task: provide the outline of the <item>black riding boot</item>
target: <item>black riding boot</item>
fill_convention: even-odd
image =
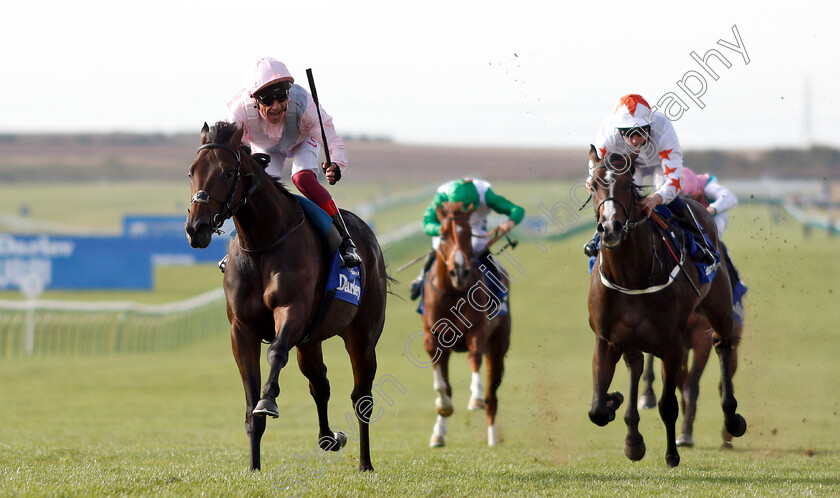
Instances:
[[[417,299],[421,292],[424,279],[426,274],[429,270],[436,257],[436,250],[430,250],[427,254],[421,271],[417,278],[411,283],[410,290],[410,298],[412,301]]]
[[[715,264],[716,260],[714,255],[715,251],[710,246],[706,239],[703,229],[696,220],[692,213],[688,212],[690,208],[685,203],[681,198],[677,197],[672,202],[668,204],[668,207],[674,215],[679,225],[693,234],[698,248],[700,262],[710,266]]]
[[[342,238],[341,244],[339,247],[339,252],[341,260],[341,266],[347,268],[361,265],[362,261],[360,255],[359,255],[345,224],[340,212],[337,212],[332,218],[334,224],[338,230],[339,234]]]
[[[597,231],[587,243],[583,246],[584,252],[587,256],[593,257],[597,256],[598,250],[598,236]]]

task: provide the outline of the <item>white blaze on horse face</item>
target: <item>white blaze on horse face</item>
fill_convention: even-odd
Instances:
[[[601,215],[603,222],[607,222],[612,221],[616,213],[615,204],[613,200],[603,202]],[[612,199],[614,196],[615,181],[612,170],[608,170],[605,177],[605,180],[609,186],[608,191],[608,198]]]

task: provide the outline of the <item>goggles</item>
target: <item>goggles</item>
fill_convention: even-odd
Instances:
[[[275,100],[276,100],[282,103],[288,99],[289,93],[289,88],[281,84],[270,86],[255,93],[253,96],[259,103],[265,106],[271,106]]]

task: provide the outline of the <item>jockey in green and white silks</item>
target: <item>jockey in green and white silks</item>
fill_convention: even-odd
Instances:
[[[423,231],[433,237],[432,242],[433,248],[438,249],[440,242],[440,221],[437,216],[437,209],[443,202],[461,202],[463,206],[467,207],[471,205],[475,206],[470,218],[473,254],[480,259],[486,258],[489,253],[487,246],[487,217],[492,212],[505,215],[509,218],[499,226],[500,233],[507,233],[523,219],[525,213],[524,209],[493,191],[489,182],[478,179],[465,178],[448,182],[439,187],[434,198],[424,212]],[[429,269],[434,259],[435,252],[431,251],[427,257],[420,274],[411,285],[411,298],[415,299],[419,296],[425,274]],[[495,265],[487,265],[490,269]]]

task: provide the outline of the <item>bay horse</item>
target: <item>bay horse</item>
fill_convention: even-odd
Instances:
[[[319,423],[319,448],[338,452],[346,441],[346,434],[331,431],[328,419],[329,384],[323,359],[321,342],[335,335],[343,338],[355,378],[351,399],[359,422],[360,452],[359,470],[373,470],[369,445],[369,423],[373,404],[371,393],[377,365],[375,347],[383,329],[388,281],[383,255],[374,234],[366,224],[354,214],[346,211],[341,213],[364,261],[361,273],[362,294],[358,307],[336,298],[326,310],[318,310],[324,297],[330,265],[321,236],[311,221],[304,215],[298,198],[269,176],[241,142],[244,130],[233,123],[218,122],[211,128],[205,123],[201,131],[200,147],[189,171],[192,200],[185,228],[191,247],[204,248],[224,221],[232,217],[237,233],[231,246],[224,282],[228,318],[231,324],[232,351],[244,385],[246,404],[245,426],[250,442],[250,469],[260,469],[260,441],[266,427],[266,416],[278,418],[279,373],[288,361],[290,349],[296,346],[298,366],[309,382],[310,392],[316,404]],[[267,343],[268,378],[260,393],[260,354],[262,341]]]
[[[624,397],[618,392],[608,393],[618,360],[623,355],[630,374],[630,399],[623,417],[628,428],[624,448],[625,455],[632,460],[640,460],[645,454],[644,440],[638,429],[638,385],[643,369],[643,351],[661,358],[663,365],[663,393],[658,406],[666,431],[666,465],[676,467],[680,460],[676,444],[675,427],[679,409],[675,393],[687,337],[687,319],[695,309],[708,320],[714,330],[714,340],[721,367],[721,402],[726,430],[737,438],[746,432],[746,420],[738,413],[731,378],[730,357],[736,341],[730,283],[726,271],[717,271],[710,283],[701,284],[689,256],[681,252],[678,263],[674,248],[665,246],[665,239],[640,205],[641,191],[634,181],[636,155],[606,154],[604,159],[599,159],[595,147],[591,145],[589,157],[592,162],[592,184],[597,230],[601,236],[600,248],[592,271],[588,302],[590,326],[597,338],[593,359],[593,398],[588,415],[593,423],[602,427],[613,420]],[[687,204],[706,231],[717,250],[721,249],[712,217],[696,202],[688,199]]]
[[[441,223],[440,244],[436,249],[436,258],[424,282],[423,300],[424,310],[423,318],[424,348],[432,359],[437,418],[430,441],[432,447],[445,447],[446,420],[454,411],[448,365],[451,352],[467,352],[472,374],[468,410],[485,410],[488,423],[488,445],[493,446],[497,444],[495,421],[498,404],[497,391],[502,381],[505,356],[510,345],[511,325],[511,313],[500,314],[502,304],[481,277],[482,272],[487,270],[472,251],[472,232],[469,220],[474,208],[464,209],[462,203],[444,202],[437,208],[437,215]],[[487,364],[486,378],[487,385],[484,393],[479,372],[483,356]],[[509,278],[500,270],[501,285],[509,289]]]
[[[683,418],[680,435],[676,439],[677,446],[694,447],[693,429],[700,387],[700,380],[709,358],[713,344],[713,329],[706,319],[697,313],[693,313],[689,318],[687,326],[690,339],[685,345],[687,349],[694,351],[690,367],[688,363],[688,350],[684,352],[680,373],[677,385],[681,395],[681,410]],[[642,377],[643,387],[638,402],[639,409],[648,409],[656,406],[656,398],[653,386],[655,378],[652,355],[646,355],[645,367]],[[737,368],[737,351],[738,342],[736,341],[730,357],[730,374],[735,375]],[[724,427],[721,431],[721,436],[723,440],[722,448],[732,448],[732,436]],[[734,334],[739,341],[742,335],[743,326],[736,319]]]

